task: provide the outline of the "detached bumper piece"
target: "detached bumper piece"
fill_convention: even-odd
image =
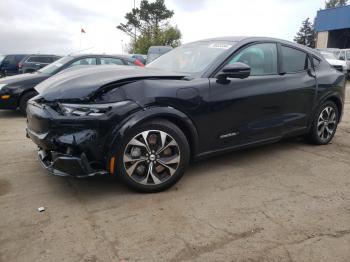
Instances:
[[[54,175],[61,176],[84,177],[99,175],[106,175],[108,172],[104,170],[96,170],[91,167],[85,154],[83,153],[78,157],[51,151],[47,151],[40,149],[38,153],[38,157],[41,164],[48,172]]]

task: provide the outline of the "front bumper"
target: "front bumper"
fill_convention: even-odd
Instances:
[[[83,177],[109,173],[111,155],[114,147],[111,142],[117,129],[117,125],[130,114],[131,111],[140,108],[136,103],[129,101],[123,103],[112,113],[97,117],[68,117],[58,113],[53,105],[48,105],[40,101],[40,97],[29,101],[27,108],[27,137],[31,139],[39,148],[39,160],[44,168],[54,175],[67,176]]]
[[[102,170],[96,170],[90,165],[88,160],[85,154],[83,152],[79,157],[61,153],[46,151],[41,148],[38,152],[38,157],[39,161],[43,168],[44,168],[50,173],[54,175],[60,176],[64,176],[85,177],[99,175],[105,175],[109,172]]]
[[[66,176],[83,177],[92,176],[100,174],[107,174],[103,159],[97,159],[95,154],[102,155],[98,145],[102,141],[98,139],[97,131],[91,125],[83,126],[76,125],[77,123],[71,127],[67,127],[63,125],[59,126],[55,126],[56,122],[50,112],[45,107],[41,107],[34,103],[29,103],[27,109],[27,119],[28,125],[26,131],[27,137],[31,139],[39,148],[38,157],[41,164],[49,173],[60,176]]]

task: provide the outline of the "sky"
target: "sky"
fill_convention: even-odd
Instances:
[[[125,22],[124,15],[132,9],[134,4],[134,0],[17,0],[0,0],[0,54],[21,53],[40,53],[65,55],[71,53],[99,53],[118,54],[125,53],[125,47],[129,42],[129,37],[116,28],[119,23]],[[208,38],[222,36],[266,36],[292,40],[301,25],[302,20],[308,17],[312,19],[316,16],[317,10],[324,7],[325,0],[205,0],[165,0],[165,5],[176,13],[170,21],[171,25],[177,25],[182,33],[182,43]],[[85,34],[80,34],[81,28],[85,30]],[[138,6],[141,0],[135,0]]]

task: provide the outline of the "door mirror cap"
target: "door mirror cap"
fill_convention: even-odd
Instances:
[[[230,81],[228,80],[226,79],[228,78],[236,78],[243,79],[248,77],[249,75],[250,77],[251,70],[250,66],[246,64],[239,62],[235,62],[235,63],[227,65],[218,73],[216,77],[218,82],[221,83],[226,83]]]

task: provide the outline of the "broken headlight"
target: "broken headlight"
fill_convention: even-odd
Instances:
[[[60,103],[59,106],[61,113],[66,116],[102,116],[112,108],[112,105],[108,104],[68,104]]]

